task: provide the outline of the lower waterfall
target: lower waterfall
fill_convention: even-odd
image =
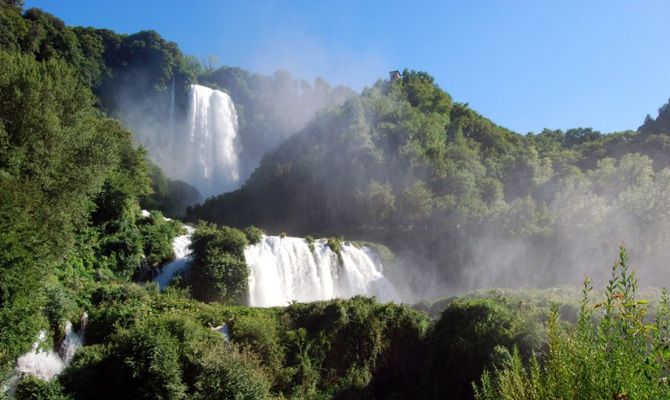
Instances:
[[[357,295],[374,296],[381,301],[399,300],[399,297],[392,284],[384,277],[381,263],[374,251],[366,247],[359,247],[345,242],[341,247],[340,256],[331,250],[326,239],[315,240],[310,246],[304,238],[271,236],[263,235],[258,244],[248,246],[244,252],[246,262],[249,267],[249,306],[261,307],[286,306],[292,301],[305,302],[352,297]],[[175,274],[188,268],[191,261],[190,249],[191,237],[195,229],[184,224],[187,233],[173,239],[174,260],[166,265],[154,280],[161,288],[166,288]]]
[[[159,274],[154,280],[161,288],[166,288],[176,273],[181,271],[187,268],[190,262],[190,252],[191,236],[195,230],[193,227],[187,225],[183,225],[186,231],[186,234],[175,237],[172,243],[173,251],[175,256],[174,260],[164,266]]]
[[[324,239],[314,241],[312,249],[304,238],[264,236],[258,244],[247,247],[245,257],[250,270],[249,279],[249,303],[253,307],[287,306],[292,301],[305,302],[341,298],[347,298],[357,295],[375,296],[381,301],[396,300],[398,296],[392,285],[384,277],[381,264],[376,256],[370,249],[349,244],[343,244],[339,256],[332,251]]]

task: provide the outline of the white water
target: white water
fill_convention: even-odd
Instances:
[[[399,296],[393,287],[383,274],[382,266],[375,254],[368,248],[361,248],[348,244],[343,244],[341,251],[342,263],[329,247],[326,240],[322,239],[314,241],[314,253],[310,250],[306,241],[302,238],[270,236],[263,236],[259,243],[246,248],[244,253],[249,269],[249,305],[259,307],[284,306],[293,301],[304,302],[352,297],[356,295],[375,296],[381,301],[398,300]],[[175,253],[175,260],[165,266],[155,280],[161,288],[166,288],[176,273],[188,268],[191,260],[189,247],[194,228],[184,225],[188,233],[173,239],[173,249]]]
[[[381,264],[369,249],[361,248],[348,244],[343,245],[341,249],[342,263],[323,239],[314,242],[314,253],[303,238],[264,236],[260,242],[245,249],[245,257],[250,269],[249,286],[249,297],[250,305],[259,307],[284,306],[293,301],[305,302],[338,298],[347,298],[357,295],[375,296],[382,301],[394,300],[398,297],[393,287],[383,276]]]
[[[26,374],[34,376],[42,380],[48,381],[52,379],[64,369],[65,365],[64,361],[58,354],[52,350],[44,350],[39,347],[46,340],[46,331],[40,331],[37,341],[33,345],[31,350],[18,358],[15,370],[20,375]]]
[[[180,158],[185,162],[177,167],[175,171],[177,177],[193,185],[206,197],[236,188],[239,180],[239,163],[238,158],[240,151],[239,141],[237,137],[238,127],[238,119],[235,107],[229,95],[223,92],[199,85],[191,85],[190,98],[190,113],[189,148],[174,150],[184,152]]]
[[[205,197],[236,189],[240,186],[240,173],[239,158],[241,151],[241,145],[238,136],[238,118],[236,108],[229,95],[224,92],[199,85],[191,85],[189,90],[188,109],[183,118],[178,117],[175,113],[174,85],[171,89],[168,121],[159,126],[140,126],[135,129],[137,138],[148,151],[151,157],[170,178],[185,181],[193,186]]]
[[[155,280],[161,288],[165,288],[170,282],[175,274],[180,271],[185,269],[189,264],[190,260],[190,252],[191,236],[195,230],[194,228],[187,225],[182,225],[187,230],[186,234],[176,237],[172,243],[175,259],[171,262],[163,267],[159,275],[155,279]]]
[[[77,350],[83,346],[85,339],[85,333],[88,322],[88,314],[84,312],[80,321],[80,332],[75,332],[73,328],[72,323],[68,321],[65,328],[65,337],[60,347],[60,355],[65,365],[68,365],[72,360]]]
[[[85,312],[81,318],[80,324],[81,328],[79,332],[75,332],[73,328],[72,323],[68,321],[65,328],[65,337],[60,347],[58,352],[51,350],[45,350],[41,348],[46,339],[47,331],[41,330],[37,339],[33,344],[31,351],[24,354],[17,359],[17,364],[15,368],[15,377],[11,379],[9,391],[13,390],[12,385],[17,383],[21,375],[31,375],[45,381],[49,381],[59,374],[71,361],[78,349],[83,346],[84,340],[85,330],[88,320],[88,316]]]

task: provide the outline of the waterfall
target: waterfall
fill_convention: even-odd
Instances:
[[[239,165],[238,158],[240,151],[239,141],[237,137],[238,127],[238,121],[236,109],[230,97],[226,93],[199,85],[191,85],[190,96],[190,126],[188,140],[188,149],[175,149],[184,152],[181,158],[186,162],[176,168],[177,177],[193,185],[206,197],[237,188],[239,181]]]
[[[175,274],[180,271],[185,269],[188,265],[190,261],[190,252],[191,236],[195,230],[194,228],[187,225],[183,225],[187,232],[186,234],[177,237],[173,240],[172,245],[175,256],[174,260],[163,267],[159,275],[154,280],[161,288],[165,288],[170,282]]]
[[[21,375],[32,375],[44,381],[49,381],[59,374],[71,361],[78,349],[83,346],[85,331],[88,320],[88,314],[84,312],[80,321],[80,328],[79,333],[75,331],[71,322],[67,321],[64,332],[65,336],[59,348],[58,352],[42,349],[42,344],[46,341],[47,333],[45,330],[40,331],[37,339],[33,344],[31,350],[18,358],[14,373],[14,378],[10,379],[9,391],[13,390],[12,386],[17,383]]]
[[[291,237],[263,236],[261,242],[245,249],[245,257],[250,269],[249,284],[249,305],[262,307],[287,305],[293,301],[303,302],[351,297],[357,295],[375,296],[382,301],[394,300],[398,297],[393,287],[383,276],[381,263],[369,248],[360,248],[350,244],[344,244],[340,250],[341,260],[329,247],[326,240],[322,239],[313,242],[313,251],[304,239]]]
[[[38,339],[34,342],[31,350],[18,358],[15,370],[19,376],[25,374],[32,375],[42,380],[48,381],[52,379],[64,369],[65,365],[64,361],[58,354],[52,350],[44,350],[40,347],[46,339],[46,331],[43,330],[39,332]]]
[[[173,79],[169,95],[169,108],[162,120],[155,124],[143,120],[130,122],[138,140],[147,150],[150,156],[171,179],[181,180],[195,187],[203,197],[207,197],[236,189],[241,185],[239,161],[241,146],[238,136],[238,118],[235,106],[229,95],[224,92],[199,85],[191,85],[188,94],[188,109],[182,115],[176,107],[175,84]]]
[[[170,101],[170,129],[173,130],[174,128],[175,106],[175,79],[173,74],[171,82]]]
[[[260,307],[284,306],[293,301],[304,302],[352,297],[358,295],[375,296],[381,301],[398,300],[399,296],[388,280],[384,277],[381,263],[375,253],[368,248],[343,243],[340,253],[341,259],[330,248],[324,238],[314,241],[312,250],[303,238],[269,236],[263,235],[260,243],[246,247],[244,253],[246,262],[249,267],[249,305]],[[184,225],[188,233],[173,239],[175,259],[164,267],[154,281],[162,288],[166,287],[176,273],[187,268],[191,260],[189,247],[194,228]]]
[[[60,347],[60,351],[59,353],[64,364],[67,365],[71,362],[77,350],[83,346],[85,338],[85,332],[88,321],[88,314],[84,312],[80,320],[80,331],[76,332],[73,328],[72,323],[68,321],[65,328],[65,337]]]

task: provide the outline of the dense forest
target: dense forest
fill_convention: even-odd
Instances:
[[[241,227],[253,224],[272,231],[314,236],[343,235],[347,238],[376,241],[386,244],[399,255],[398,269],[424,293],[427,282],[435,282],[435,288],[470,288],[499,285],[551,285],[577,282],[585,272],[592,273],[607,267],[607,255],[623,240],[632,248],[645,283],[661,270],[669,255],[665,245],[669,215],[665,198],[670,188],[667,149],[669,143],[668,106],[662,107],[656,120],[649,117],[637,131],[605,134],[586,128],[521,135],[494,124],[464,104],[456,103],[424,72],[404,71],[400,81],[381,81],[341,106],[322,112],[302,130],[266,156],[242,189],[212,198],[190,210],[188,217]]]
[[[603,279],[621,241],[625,240],[644,281],[667,259],[669,167],[665,154],[670,143],[670,106],[665,105],[636,131],[605,134],[586,128],[521,135],[499,126],[447,95],[426,72],[404,71],[399,82],[379,81],[359,94],[318,79],[312,85],[280,71],[270,78],[233,67],[206,67],[152,30],[124,36],[105,29],[70,27],[45,11],[24,8],[20,1],[0,0],[0,371],[2,395],[23,399],[417,399],[651,399],[670,398],[667,339],[670,334],[670,311],[667,294],[653,291],[643,300],[623,246],[603,291],[593,289],[588,279],[581,294],[575,289],[478,291],[434,301],[430,299],[464,289],[488,286],[576,284],[585,271]],[[178,216],[200,196],[188,183],[169,179],[137,143],[137,135],[155,130],[166,117],[172,86],[181,112],[188,84],[198,82],[227,91],[238,106],[244,149],[261,162],[240,190],[216,196],[188,209],[187,219],[194,224],[193,266],[163,291],[150,279],[175,256],[171,243],[185,227],[163,216]],[[248,266],[242,250],[261,239],[263,230],[331,238],[327,244],[337,251],[344,238],[384,243],[397,254],[388,272],[412,301],[420,284],[426,301],[411,306],[358,297],[267,308],[246,307]],[[85,343],[59,375],[50,380],[16,372],[16,360],[25,352],[58,350],[70,328],[85,333]]]

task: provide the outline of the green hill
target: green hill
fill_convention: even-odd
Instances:
[[[621,241],[629,243],[642,269],[643,280],[668,254],[662,243],[668,238],[664,193],[668,190],[668,135],[647,129],[607,134],[584,128],[520,135],[497,125],[463,104],[456,103],[424,72],[404,71],[400,81],[380,81],[340,106],[321,112],[303,129],[267,155],[241,189],[214,197],[189,210],[189,218],[242,227],[252,224],[273,232],[288,232],[295,235],[344,235],[348,238],[383,242],[400,254],[403,272],[426,275],[439,287],[474,287],[482,285],[542,285],[577,282],[583,273],[603,267],[596,262]],[[666,113],[663,107],[657,121],[662,121]],[[655,124],[650,118],[644,126]]]

